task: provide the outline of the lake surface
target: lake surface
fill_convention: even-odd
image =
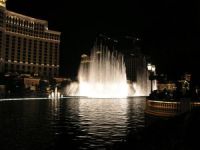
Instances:
[[[71,149],[110,149],[117,143],[119,143],[126,139],[127,135],[131,132],[133,133],[140,129],[144,128],[144,115],[145,97],[135,97],[137,98],[119,99],[94,99],[72,98],[57,100],[31,100],[9,101],[0,101],[0,150],[36,150]]]

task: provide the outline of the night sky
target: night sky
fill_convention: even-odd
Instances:
[[[124,35],[136,35],[141,38],[142,53],[152,56],[152,60],[157,66],[157,73],[167,73],[171,78],[175,78],[184,72],[191,72],[197,77],[199,76],[198,69],[200,64],[198,51],[200,50],[200,2],[186,2],[174,0],[150,1],[142,0],[120,1],[122,2],[112,1],[93,0],[92,2],[86,1],[71,1],[58,0],[54,1],[44,0],[22,0],[18,1],[14,0],[8,0],[7,5],[7,9],[49,21],[49,29],[61,31],[62,32],[61,43],[61,69],[60,73],[64,76],[75,76],[76,74],[80,59],[80,55],[83,53],[88,53],[92,46],[96,36],[100,33],[104,33],[115,36]]]

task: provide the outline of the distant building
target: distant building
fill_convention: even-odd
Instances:
[[[147,61],[145,56],[139,53],[135,53],[129,52],[131,53],[127,53],[124,55],[124,59],[126,68],[127,80],[132,81],[130,82],[134,82],[136,81],[140,78],[143,78],[141,79],[146,80],[148,77],[149,79],[148,74],[147,65]]]
[[[118,50],[122,52],[123,55],[124,53],[124,63],[125,61],[127,80],[129,80],[131,82],[135,82],[141,79],[146,81],[146,80],[148,77],[147,62],[147,58],[141,51],[141,39],[139,38],[135,35],[125,35],[120,38],[117,46],[116,46]]]
[[[175,83],[173,82],[172,82],[169,81],[164,83],[160,82],[162,83],[158,82],[157,85],[157,87],[159,91],[167,90],[168,91],[175,91],[176,89],[177,88]]]
[[[39,84],[40,80],[41,79],[35,78],[24,78],[24,84],[25,88],[30,88],[31,91],[36,91],[37,88]]]
[[[126,68],[126,73],[127,79],[129,82],[130,83],[136,83],[137,85],[137,90],[138,88],[141,93],[145,93],[142,95],[147,95],[150,93],[151,87],[151,83],[152,85],[152,90],[155,90],[157,88],[156,85],[156,80],[154,80],[152,84],[150,81],[150,73],[147,68],[147,60],[145,56],[143,54],[139,53],[135,53],[129,52],[131,53],[126,53],[124,56],[124,60]]]
[[[44,20],[37,19],[20,14],[10,11],[6,9],[6,0],[0,0],[0,72],[11,72],[26,73],[37,74],[40,76],[51,76],[53,77],[59,75],[59,58],[60,36],[61,32],[53,31],[48,29],[48,22]]]
[[[131,54],[126,54],[124,57],[125,64],[126,68],[127,80],[129,80],[133,82],[138,80],[141,77],[139,76],[143,76],[147,77],[147,64],[145,56],[140,54],[138,55],[139,54],[129,53]]]
[[[163,74],[159,76],[161,77],[158,78],[158,81],[157,86],[159,91],[161,91],[165,90],[173,92],[173,91],[177,91],[181,92],[184,95],[189,91],[191,90],[190,87],[191,74],[186,73],[182,75],[180,79],[181,80],[172,81],[168,80],[165,74],[165,77]]]
[[[193,76],[189,73],[185,73],[183,76],[183,79],[189,82],[191,81],[191,76]]]

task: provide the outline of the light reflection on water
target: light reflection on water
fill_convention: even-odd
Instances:
[[[96,142],[96,140],[98,140],[98,144],[101,144],[104,140],[104,144],[111,144],[112,142],[110,139],[117,141],[120,141],[122,136],[123,138],[126,134],[127,126],[127,100],[125,99],[95,99],[97,100],[91,99],[80,99],[79,102],[79,109],[80,123],[81,127],[85,130],[87,134],[83,137],[80,138],[82,138],[91,139],[89,144],[91,144],[95,146]]]
[[[144,98],[138,97],[139,98],[119,99],[77,99],[47,100],[33,101],[35,100],[28,101],[6,102],[0,102],[0,130],[4,131],[0,136],[0,144],[4,144],[2,148],[9,149],[9,147],[16,149],[20,148],[27,149],[33,149],[37,148],[42,149],[52,149],[64,147],[68,147],[81,149],[94,148],[105,148],[112,147],[116,142],[120,142],[127,136],[128,132],[136,130],[144,127]],[[17,142],[13,139],[22,139]],[[6,144],[3,137],[6,137]],[[12,143],[13,146],[8,145]]]

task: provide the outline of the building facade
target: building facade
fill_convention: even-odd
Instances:
[[[11,72],[26,73],[35,74],[41,76],[58,76],[59,72],[59,57],[60,37],[61,33],[56,31],[48,30],[48,22],[44,20],[37,19],[27,16],[10,11],[6,9],[6,0],[0,0],[0,72]]]
[[[141,76],[144,80],[144,77],[147,78],[148,78],[147,61],[145,56],[141,54],[133,53],[128,53],[130,54],[125,54],[124,57],[126,69],[127,79],[128,80],[132,82],[133,82],[137,81]]]
[[[149,94],[151,90],[151,86],[154,91],[156,88],[156,83],[155,79],[153,83],[152,84],[149,78],[150,77],[150,73],[147,68],[147,58],[141,53],[135,52],[129,52],[131,53],[126,53],[124,56],[124,60],[126,68],[126,73],[127,79],[131,84],[134,83],[137,89],[146,96],[149,95]]]

